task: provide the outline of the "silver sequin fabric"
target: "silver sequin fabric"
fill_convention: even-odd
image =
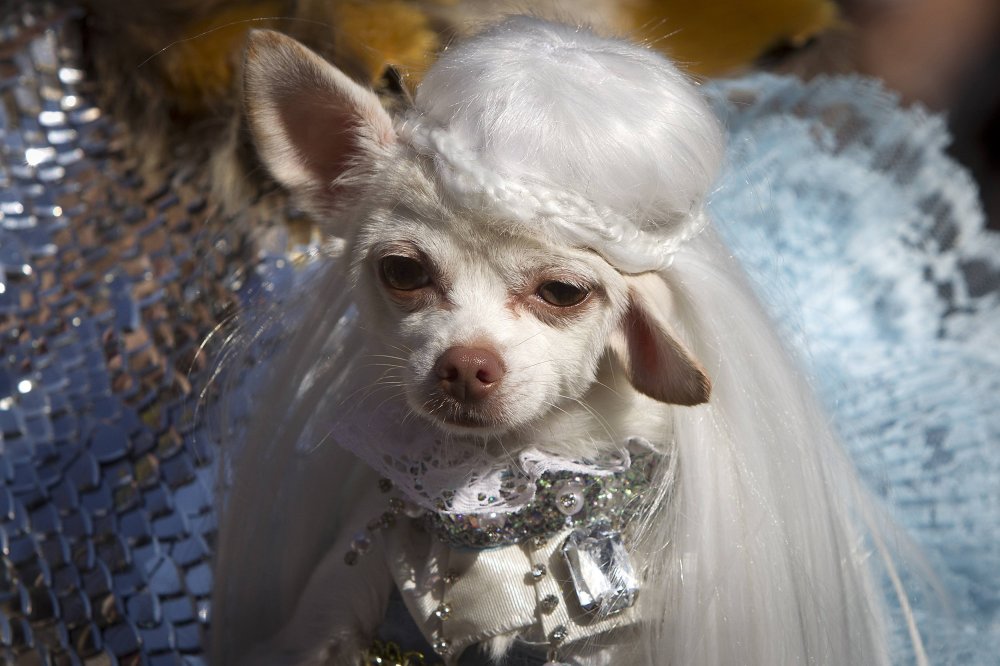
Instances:
[[[212,578],[209,559],[215,524],[213,505],[215,442],[198,417],[212,402],[208,379],[216,358],[209,334],[227,322],[250,301],[260,301],[282,272],[283,262],[246,240],[271,224],[249,212],[235,217],[221,215],[207,194],[208,179],[196,169],[168,164],[156,172],[141,171],[127,130],[95,105],[94,87],[82,63],[79,13],[0,1],[0,299],[0,561],[0,658],[4,663],[102,666],[202,664]]]

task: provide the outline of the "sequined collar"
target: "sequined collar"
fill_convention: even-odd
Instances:
[[[493,548],[521,543],[533,539],[546,539],[570,527],[588,526],[600,522],[620,531],[639,510],[641,494],[650,486],[658,455],[648,450],[633,456],[629,467],[611,475],[589,475],[566,471],[554,471],[543,473],[536,483],[535,499],[520,509],[509,513],[493,512],[487,513],[450,514],[427,511],[421,516],[424,527],[452,548],[477,549]]]

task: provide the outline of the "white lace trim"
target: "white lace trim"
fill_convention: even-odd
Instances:
[[[564,471],[595,476],[609,476],[631,467],[632,455],[651,446],[640,438],[631,438],[616,451],[596,459],[577,458],[572,459],[543,452],[536,448],[526,448],[504,461],[488,454],[482,446],[464,441],[449,440],[428,426],[415,425],[403,405],[383,406],[376,414],[335,420],[330,433],[338,444],[356,455],[387,479],[412,502],[423,508],[447,514],[482,513],[494,512],[507,513],[521,509],[535,498],[537,481],[547,472]]]

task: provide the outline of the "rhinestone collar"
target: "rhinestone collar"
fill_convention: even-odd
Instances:
[[[610,475],[589,475],[566,471],[544,472],[536,483],[535,499],[517,511],[506,513],[449,514],[427,511],[420,517],[425,528],[451,547],[463,549],[487,549],[521,543],[533,539],[546,539],[570,527],[588,526],[600,522],[620,531],[639,510],[641,494],[649,487],[656,466],[657,456],[650,449],[634,455],[629,468]]]
[[[548,574],[548,565],[533,556],[542,552],[553,537],[569,534],[559,548],[572,583],[580,608],[598,623],[632,607],[639,589],[630,558],[623,545],[622,531],[639,511],[641,494],[650,486],[660,454],[655,453],[645,440],[631,438],[631,444],[642,444],[629,458],[628,467],[612,474],[589,474],[566,470],[552,470],[541,474],[536,483],[534,499],[516,512],[451,514],[423,509],[397,496],[389,497],[388,510],[368,523],[365,531],[356,534],[343,561],[353,566],[372,544],[371,535],[396,525],[398,516],[412,520],[410,524],[435,536],[445,553],[489,550],[503,553],[502,547],[526,542],[529,547],[531,567],[524,575],[523,583],[540,586]],[[438,624],[429,633],[434,651],[443,658],[451,655],[455,647],[447,625],[454,611],[450,596],[450,586],[458,580],[459,574],[447,568],[440,576],[439,603],[432,613]],[[543,629],[548,650],[548,663],[556,664],[564,643],[572,639],[568,622]],[[549,617],[561,604],[559,596],[551,592],[537,599],[536,618]],[[381,479],[378,485],[383,492],[392,493],[393,485],[389,479]],[[412,582],[412,571],[405,579]]]

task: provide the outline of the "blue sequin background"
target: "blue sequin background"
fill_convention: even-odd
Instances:
[[[165,165],[156,179],[141,175],[128,132],[94,105],[94,89],[81,64],[79,14],[27,7],[0,20],[0,382],[0,545],[3,555],[0,571],[0,651],[10,664],[146,664],[158,666],[202,663],[203,632],[210,618],[215,442],[203,416],[215,399],[206,389],[226,323],[249,304],[264,301],[289,268],[282,257],[251,241],[274,224],[256,213],[225,216],[209,201],[207,177],[193,166]]]

